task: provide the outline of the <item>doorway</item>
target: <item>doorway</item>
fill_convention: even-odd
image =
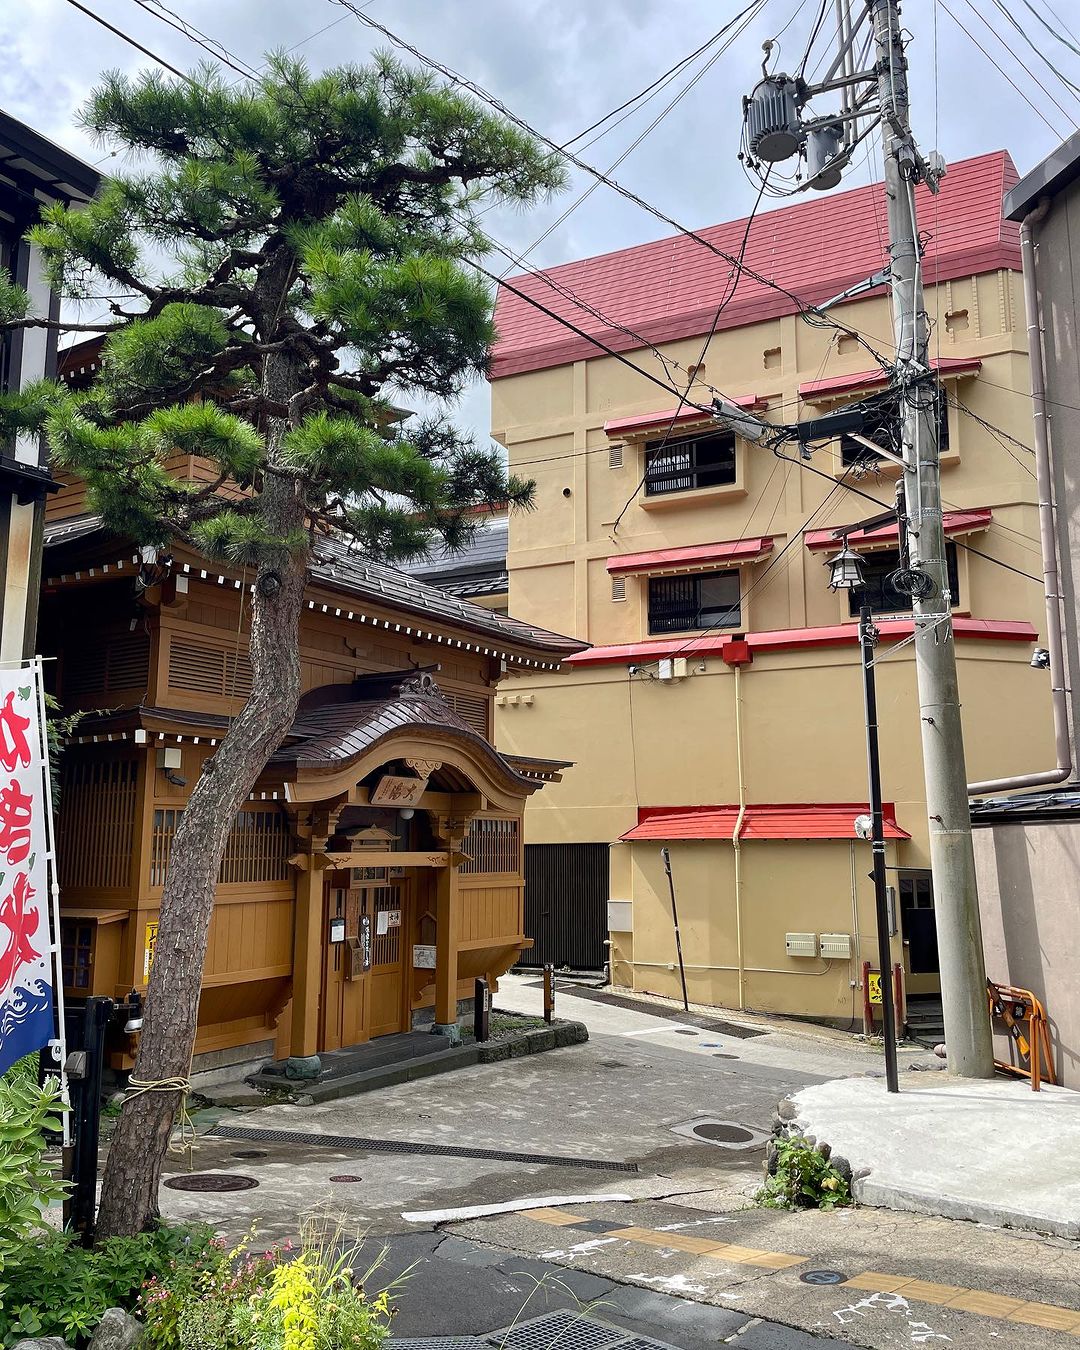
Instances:
[[[938,946],[932,876],[929,870],[899,872],[898,883],[903,937],[908,950],[908,969],[912,975],[937,975],[939,971]]]
[[[331,873],[326,892],[324,930],[325,955],[320,1014],[320,1052],[333,1050],[404,1030],[408,1013],[405,953],[409,949],[404,935],[408,930],[408,882],[398,881],[375,884],[353,880],[361,871]]]

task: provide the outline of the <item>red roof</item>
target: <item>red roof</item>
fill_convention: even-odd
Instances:
[[[604,431],[610,438],[623,437],[671,426],[676,428],[686,424],[713,420],[712,414],[691,407],[680,410],[668,409],[605,422]],[[753,409],[764,401],[757,395],[752,394],[730,399],[729,401],[742,408]]]
[[[772,537],[755,537],[706,545],[697,545],[609,557],[606,566],[609,573],[613,575],[654,572],[676,568],[696,566],[716,562],[738,563],[752,561],[764,556],[773,549]]]
[[[832,397],[859,390],[883,387],[889,383],[889,375],[880,368],[801,383],[798,392],[802,398],[808,400]],[[945,376],[979,372],[983,360],[977,358],[932,358],[930,363],[933,369]]]
[[[512,277],[514,287],[618,352],[642,346],[635,338],[596,319],[543,281],[544,275],[650,342],[665,342],[708,332],[719,300],[730,288],[731,264],[683,234],[546,269],[544,274]],[[746,265],[810,303],[819,303],[880,270],[887,260],[885,192],[881,183],[823,195],[756,216],[746,248]],[[998,151],[951,165],[936,199],[921,185],[916,190],[922,229],[930,235],[923,266],[925,284],[1008,268],[1020,271],[1018,225],[1003,220],[1002,197],[1019,179],[1008,152]],[[597,356],[601,350],[504,288],[498,294],[495,319],[499,335],[493,350],[492,379]],[[728,329],[795,312],[797,307],[784,294],[743,274],[734,296],[721,314],[718,327]],[[697,231],[705,239],[731,256],[738,255],[747,224],[744,218]]]
[[[858,815],[870,813],[867,803],[822,804],[767,804],[747,806],[739,834],[740,841],[766,840],[855,839],[854,820]],[[622,841],[732,839],[739,817],[739,805],[639,808],[639,823],[621,836]],[[885,839],[906,840],[911,836],[897,825],[894,805],[886,802],[883,806]]]
[[[944,512],[942,519],[945,535],[968,533],[987,528],[992,520],[992,510],[988,508],[977,508],[967,510]],[[886,524],[870,530],[854,530],[847,535],[848,545],[855,546],[861,544],[898,543],[898,525]],[[836,532],[837,526],[826,529],[805,532],[804,539],[807,547],[812,550],[838,549],[842,546]]]
[[[648,662],[671,656],[701,657],[721,654],[725,646],[733,641],[732,634],[711,633],[689,638],[682,635],[631,643],[592,647],[561,659],[563,666],[577,667]],[[751,653],[841,646],[858,644],[858,625],[854,622],[847,624],[749,633],[740,638],[751,648]],[[952,625],[955,638],[1026,643],[1035,643],[1038,631],[1027,621],[992,620],[955,616]],[[875,625],[884,637],[895,638],[909,636],[913,630],[912,619],[881,620]]]

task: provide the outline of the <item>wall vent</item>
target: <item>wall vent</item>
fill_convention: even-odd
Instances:
[[[624,447],[622,443],[609,446],[609,469],[619,469],[623,467],[624,461]]]
[[[626,601],[626,578],[623,576],[613,576],[611,579],[611,597],[612,601]]]
[[[473,729],[486,739],[490,739],[490,710],[491,700],[483,695],[474,695],[441,690],[443,696],[456,713]]]
[[[170,640],[168,685],[170,689],[213,696],[246,699],[251,692],[252,682],[251,663],[246,653],[230,651],[201,644],[175,636]]]
[[[146,690],[149,673],[150,641],[144,632],[105,635],[102,640],[79,651],[77,660],[73,657],[66,659],[63,674],[63,690],[66,698],[124,690]]]

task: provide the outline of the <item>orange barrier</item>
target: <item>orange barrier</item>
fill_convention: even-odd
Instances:
[[[1016,1060],[1006,1062],[995,1060],[996,1067],[1005,1072],[1030,1078],[1033,1091],[1038,1091],[1042,1080],[1055,1084],[1047,1015],[1042,1004],[1031,991],[1003,984],[999,984],[987,979],[987,989],[990,1014],[1004,1023],[1009,1034],[1010,1048]],[[1026,1036],[1023,1027],[1024,1022],[1027,1026]]]

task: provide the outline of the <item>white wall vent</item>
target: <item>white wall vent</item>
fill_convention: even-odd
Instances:
[[[846,933],[821,933],[820,938],[820,955],[825,958],[850,959],[851,955],[851,936]]]
[[[613,576],[611,579],[611,597],[612,601],[626,601],[626,580],[625,576]]]
[[[813,933],[794,933],[790,932],[785,934],[786,955],[797,957],[816,957],[818,953],[817,935]]]
[[[624,447],[622,443],[609,446],[609,469],[622,469],[624,462]]]

